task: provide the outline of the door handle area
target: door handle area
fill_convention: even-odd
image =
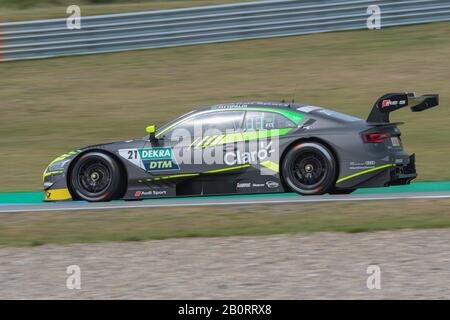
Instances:
[[[237,145],[224,145],[223,148],[224,151],[236,151],[238,150]]]

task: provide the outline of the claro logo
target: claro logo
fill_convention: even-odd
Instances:
[[[259,149],[257,144],[257,150],[251,151],[242,152],[238,150],[239,151],[227,152],[224,156],[224,163],[230,166],[234,165],[251,164],[257,163],[268,158],[274,151],[272,148],[272,141],[271,141],[265,145],[262,141]]]

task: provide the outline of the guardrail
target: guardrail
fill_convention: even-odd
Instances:
[[[4,23],[0,24],[0,61],[5,61],[112,52],[210,43],[307,34],[323,32],[360,29],[367,28],[367,9],[369,5],[379,5],[382,11],[382,27],[396,26],[450,20],[450,0],[380,0],[376,1],[360,0],[349,1],[343,0],[299,0],[283,1],[263,1],[198,7],[182,9],[143,12],[82,17],[80,30],[68,30],[65,19],[56,19],[35,21]]]

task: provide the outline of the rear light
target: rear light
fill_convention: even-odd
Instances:
[[[390,138],[391,136],[392,135],[388,132],[378,132],[376,133],[363,133],[362,136],[364,143],[381,143]]]

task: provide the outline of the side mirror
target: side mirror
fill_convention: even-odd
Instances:
[[[155,134],[156,129],[155,125],[151,125],[151,126],[146,127],[146,131],[149,135],[149,139],[152,143],[153,144],[157,144],[158,140],[156,139]]]
[[[156,130],[155,125],[151,125],[151,126],[146,127],[146,132],[150,134],[155,133]]]

